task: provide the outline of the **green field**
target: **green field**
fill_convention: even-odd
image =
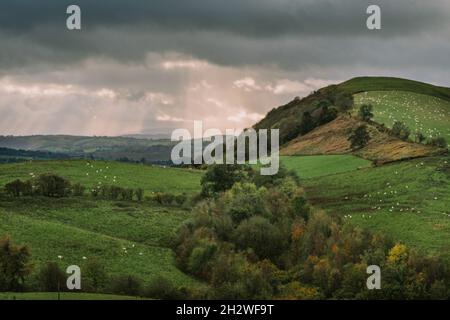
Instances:
[[[430,254],[441,254],[450,259],[450,211],[449,207],[450,199],[450,159],[446,157],[437,157],[409,161],[373,168],[369,168],[332,175],[317,177],[303,181],[309,199],[315,206],[320,207],[331,213],[339,214],[347,220],[372,230],[381,231],[394,240],[403,242]]]
[[[350,155],[321,155],[317,156],[281,156],[280,161],[287,169],[294,170],[301,179],[306,179],[329,175],[344,172],[350,171],[371,166],[371,162],[367,160]]]
[[[87,187],[94,187],[100,185],[117,185],[123,187],[134,188],[141,187],[147,192],[168,192],[174,194],[185,193],[190,194],[199,191],[200,187],[200,179],[202,174],[200,171],[156,166],[150,166],[138,164],[130,164],[117,162],[105,161],[69,160],[71,161],[32,161],[20,163],[2,165],[0,168],[0,186],[15,179],[26,179],[44,173],[54,173],[67,178],[72,182],[78,182]]]
[[[339,88],[354,94],[363,92],[380,91],[397,91],[410,92],[436,97],[450,102],[450,88],[435,86],[430,84],[412,80],[392,77],[356,77],[338,85]]]
[[[83,197],[59,198],[29,197],[13,198],[0,195],[0,235],[9,234],[16,243],[28,245],[31,250],[35,277],[41,266],[49,261],[56,261],[63,267],[74,264],[81,266],[90,259],[100,260],[111,275],[134,275],[146,281],[157,275],[165,276],[179,286],[187,286],[197,283],[177,269],[174,262],[174,255],[169,246],[170,239],[179,225],[189,217],[190,211],[185,209],[159,206],[150,202],[111,201],[95,199],[87,195]],[[79,182],[88,186],[96,186],[99,182],[134,188],[143,187],[147,193],[159,191],[174,193],[186,192],[191,193],[199,190],[201,173],[193,170],[178,169],[109,162],[92,162],[80,161],[39,161],[0,166],[0,186],[17,178],[28,178],[33,174],[52,172],[66,177],[73,182]],[[116,182],[111,181],[116,175]]]
[[[402,91],[373,91],[355,94],[355,104],[357,108],[363,104],[372,104],[374,107],[374,121],[385,124],[391,128],[395,121],[400,121],[406,124],[411,130],[412,135],[417,132],[421,132],[428,138],[443,137],[450,143],[450,101],[443,100],[432,96]]]
[[[63,292],[60,295],[60,300],[133,300],[142,299],[137,297],[106,294],[78,293]],[[0,300],[58,300],[58,293],[52,292],[32,292],[22,293],[14,292],[8,293],[0,293]]]

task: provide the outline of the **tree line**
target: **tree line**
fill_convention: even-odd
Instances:
[[[202,181],[202,199],[193,210],[193,217],[180,228],[173,245],[178,265],[182,270],[205,282],[208,286],[191,290],[187,297],[197,299],[405,299],[448,299],[450,295],[450,268],[441,258],[425,256],[401,243],[394,243],[381,234],[369,232],[344,221],[339,217],[324,213],[310,206],[295,174],[284,169],[274,176],[259,176],[250,169],[229,165],[216,165],[209,168]],[[382,273],[382,290],[368,290],[366,286],[366,266],[374,264],[380,266]]]
[[[385,132],[404,141],[406,141],[429,145],[435,147],[445,149],[448,147],[448,143],[444,137],[432,137],[428,138],[421,132],[416,132],[414,139],[411,139],[411,130],[407,125],[400,121],[395,121],[391,129],[387,128],[383,125],[380,125],[381,131]],[[364,147],[369,143],[371,138],[366,124],[362,124],[352,131],[348,139],[351,144],[351,148],[354,150],[360,149]],[[371,123],[374,116],[373,111],[373,106],[370,104],[362,104],[358,111],[358,117],[363,121]]]
[[[115,185],[98,185],[91,188],[87,188],[79,183],[72,183],[67,179],[56,174],[46,173],[31,179],[25,180],[17,179],[4,185],[4,190],[6,194],[14,197],[35,196],[43,196],[53,198],[57,198],[73,196],[78,197],[85,196],[88,194],[92,197],[97,199],[131,201],[142,201],[146,199],[162,205],[169,205],[182,206],[188,201],[188,197],[185,193],[179,194],[173,194],[165,192],[155,192],[145,198],[143,188],[126,188]]]

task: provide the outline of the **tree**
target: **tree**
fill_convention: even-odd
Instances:
[[[29,261],[31,256],[28,247],[22,246],[14,245],[9,237],[4,237],[0,242],[0,291],[15,291],[20,289],[24,282],[26,277],[31,273],[32,269]]]
[[[135,189],[135,194],[138,201],[142,201],[143,200],[144,190],[142,188],[139,188]]]
[[[260,259],[269,259],[273,260],[278,257],[286,245],[285,238],[278,228],[273,225],[266,219],[262,217],[256,216],[244,221],[235,229],[234,241],[237,246],[243,249],[251,248]]]
[[[391,134],[401,139],[402,140],[407,140],[409,137],[411,132],[409,128],[403,123],[398,121],[396,121],[393,126],[392,131],[391,129]]]
[[[235,164],[217,164],[209,166],[207,171],[201,180],[202,191],[201,192],[203,197],[210,197],[216,195],[229,189],[237,182],[245,181],[249,179],[252,173],[252,169],[248,166],[244,166]]]
[[[303,135],[311,131],[315,128],[315,122],[310,112],[307,111],[303,113],[303,115],[300,126],[300,133]]]
[[[322,125],[330,122],[337,118],[338,112],[339,111],[335,108],[324,106],[321,111],[318,122],[318,125]]]
[[[437,137],[435,138],[429,140],[428,144],[439,148],[447,148],[448,144],[445,138],[441,137]]]
[[[23,185],[24,183],[19,179],[18,179],[6,184],[5,187],[6,192],[12,196],[17,197],[19,197],[21,194],[23,189]]]
[[[424,134],[420,132],[416,132],[415,137],[417,138],[415,139],[417,143],[423,143],[426,139],[425,135]]]
[[[367,130],[367,126],[366,125],[362,125],[355,129],[348,139],[351,143],[351,148],[355,150],[356,149],[360,149],[366,146],[370,140],[370,136]]]
[[[43,291],[54,292],[63,291],[64,288],[66,288],[66,275],[60,268],[57,263],[53,262],[48,262],[41,270],[39,276],[39,280]]]
[[[71,189],[71,185],[69,181],[64,178],[54,174],[42,174],[37,178],[36,183],[37,193],[44,196],[51,197],[64,197],[70,194]]]
[[[125,276],[122,275],[112,279],[110,286],[110,291],[115,294],[124,295],[137,296],[141,294],[142,290],[142,281],[134,276],[131,275]]]
[[[253,183],[236,183],[231,190],[227,192],[223,200],[224,202],[224,212],[230,215],[234,223],[238,225],[241,221],[256,215],[264,216],[268,216],[267,209],[265,205],[266,188],[257,188]]]
[[[84,287],[91,291],[97,292],[105,287],[107,282],[108,277],[106,272],[105,267],[100,261],[95,258],[91,258],[93,259],[89,259],[83,269]]]
[[[179,290],[175,287],[173,283],[163,276],[159,275],[152,279],[148,285],[145,289],[144,294],[147,297],[155,299],[170,300],[178,300],[183,298]]]
[[[83,196],[85,192],[86,188],[82,185],[79,183],[77,183],[72,186],[72,194],[75,196]]]
[[[373,118],[374,114],[372,112],[373,110],[373,106],[369,104],[364,104],[360,106],[359,113],[358,113],[360,118],[364,121],[369,121]]]

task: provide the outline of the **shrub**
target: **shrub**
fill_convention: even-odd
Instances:
[[[219,193],[223,192],[230,189],[236,182],[248,181],[252,173],[252,169],[248,166],[239,165],[235,164],[218,164],[209,166],[207,171],[204,175],[201,180],[202,192],[202,196],[207,197],[215,196]]]
[[[367,126],[365,125],[361,125],[352,132],[348,139],[349,140],[351,144],[351,148],[355,150],[360,149],[366,146],[370,140],[370,136],[367,130]]]
[[[415,141],[418,143],[423,143],[426,139],[425,135],[424,134],[420,132],[416,132],[415,137]]]
[[[306,111],[306,112],[303,113],[303,115],[300,126],[300,133],[303,135],[313,130],[316,126],[315,120],[314,119],[311,114],[311,113]]]
[[[174,197],[174,201],[178,206],[182,206],[187,200],[187,195],[184,193],[177,195]]]
[[[121,199],[123,200],[132,201],[133,199],[134,192],[133,189],[122,189],[121,192]]]
[[[256,216],[246,220],[245,220],[236,228],[234,236],[234,243],[239,247],[243,249],[251,248],[260,259],[276,259],[281,253],[283,248],[286,244],[283,236],[279,229],[278,229],[266,219],[261,217]]]
[[[110,291],[115,294],[124,295],[134,296],[138,296],[141,294],[143,286],[141,280],[131,275],[126,276],[119,276],[112,279],[110,285]]]
[[[153,199],[159,204],[164,205],[171,205],[173,202],[175,198],[175,197],[173,194],[161,192],[156,192]]]
[[[39,280],[42,291],[55,292],[64,291],[66,287],[66,275],[59,267],[57,263],[53,262],[49,262],[42,268],[39,274]]]
[[[268,216],[264,201],[266,189],[264,188],[258,188],[252,183],[236,183],[231,190],[228,191],[223,200],[224,204],[225,213],[230,215],[235,224],[239,224],[243,220],[247,219],[255,215]]]
[[[323,106],[318,121],[318,125],[322,125],[330,122],[337,118],[338,114],[338,110],[335,108],[331,108],[327,106]]]
[[[72,186],[72,192],[73,196],[83,196],[86,188],[79,183],[77,183]]]
[[[409,137],[411,132],[409,128],[403,123],[398,121],[396,121],[393,126],[391,130],[391,133],[392,135],[397,137],[402,140],[407,140]]]
[[[144,190],[142,188],[138,188],[134,190],[136,197],[138,201],[142,201],[143,200]]]
[[[144,296],[155,299],[170,300],[179,300],[185,298],[181,293],[173,284],[173,283],[166,278],[162,276],[158,276],[153,278],[147,286],[144,291]]]
[[[91,291],[96,292],[100,291],[106,287],[108,277],[104,266],[98,259],[93,258],[88,260],[86,264],[83,268],[83,287],[87,289],[87,291]]]
[[[437,138],[433,138],[428,141],[428,144],[436,147],[443,148],[447,148],[448,146],[448,144],[445,138],[441,137],[435,137]]]
[[[8,194],[15,197],[19,197],[22,194],[24,186],[24,182],[23,182],[19,179],[17,179],[5,185],[5,189]]]
[[[26,276],[30,274],[32,270],[30,262],[30,253],[28,247],[15,245],[8,236],[0,240],[0,291],[15,291],[21,289],[23,285]]]
[[[36,185],[37,193],[44,196],[51,197],[64,197],[69,195],[71,190],[71,185],[69,181],[62,177],[58,176],[54,174],[41,174],[36,180]]]
[[[369,121],[373,118],[374,114],[372,113],[373,109],[373,106],[369,104],[362,104],[360,108],[358,114],[360,118],[364,121]]]

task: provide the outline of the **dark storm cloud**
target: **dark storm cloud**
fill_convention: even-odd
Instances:
[[[77,4],[82,8],[86,28],[125,25],[150,26],[173,30],[217,30],[262,37],[290,34],[301,34],[342,33],[349,34],[360,33],[365,30],[359,26],[365,21],[364,13],[369,4],[378,4],[383,8],[385,21],[391,33],[404,32],[411,33],[414,29],[429,28],[437,25],[440,17],[445,17],[445,1],[395,0],[361,0],[357,1],[341,0],[224,0],[154,0],[150,1],[136,0],[107,0],[102,1],[82,0],[75,1],[59,0],[3,0],[0,5],[0,25],[2,29],[26,32],[37,26],[46,24],[55,25],[63,23],[65,8],[70,4]]]
[[[221,64],[233,65],[274,63],[287,68],[293,67],[296,52],[301,54],[304,62],[314,63],[318,55],[309,46],[315,46],[320,50],[321,46],[326,46],[329,39],[352,39],[356,37],[368,37],[386,39],[402,36],[408,36],[447,30],[449,4],[442,0],[429,1],[409,0],[360,0],[356,1],[344,0],[226,0],[196,0],[182,1],[178,0],[126,1],[113,0],[103,1],[81,0],[76,1],[56,0],[1,0],[0,5],[0,38],[2,45],[0,56],[0,67],[19,66],[45,62],[50,64],[76,62],[91,56],[105,56],[124,61],[142,61],[148,51],[159,52],[174,51],[190,54]],[[383,29],[375,34],[365,28],[366,9],[369,4],[378,4],[382,7]],[[82,32],[72,32],[65,29],[66,10],[67,5],[77,3],[82,9]],[[352,47],[357,51],[359,43],[352,43]],[[334,53],[327,50],[327,60]]]

